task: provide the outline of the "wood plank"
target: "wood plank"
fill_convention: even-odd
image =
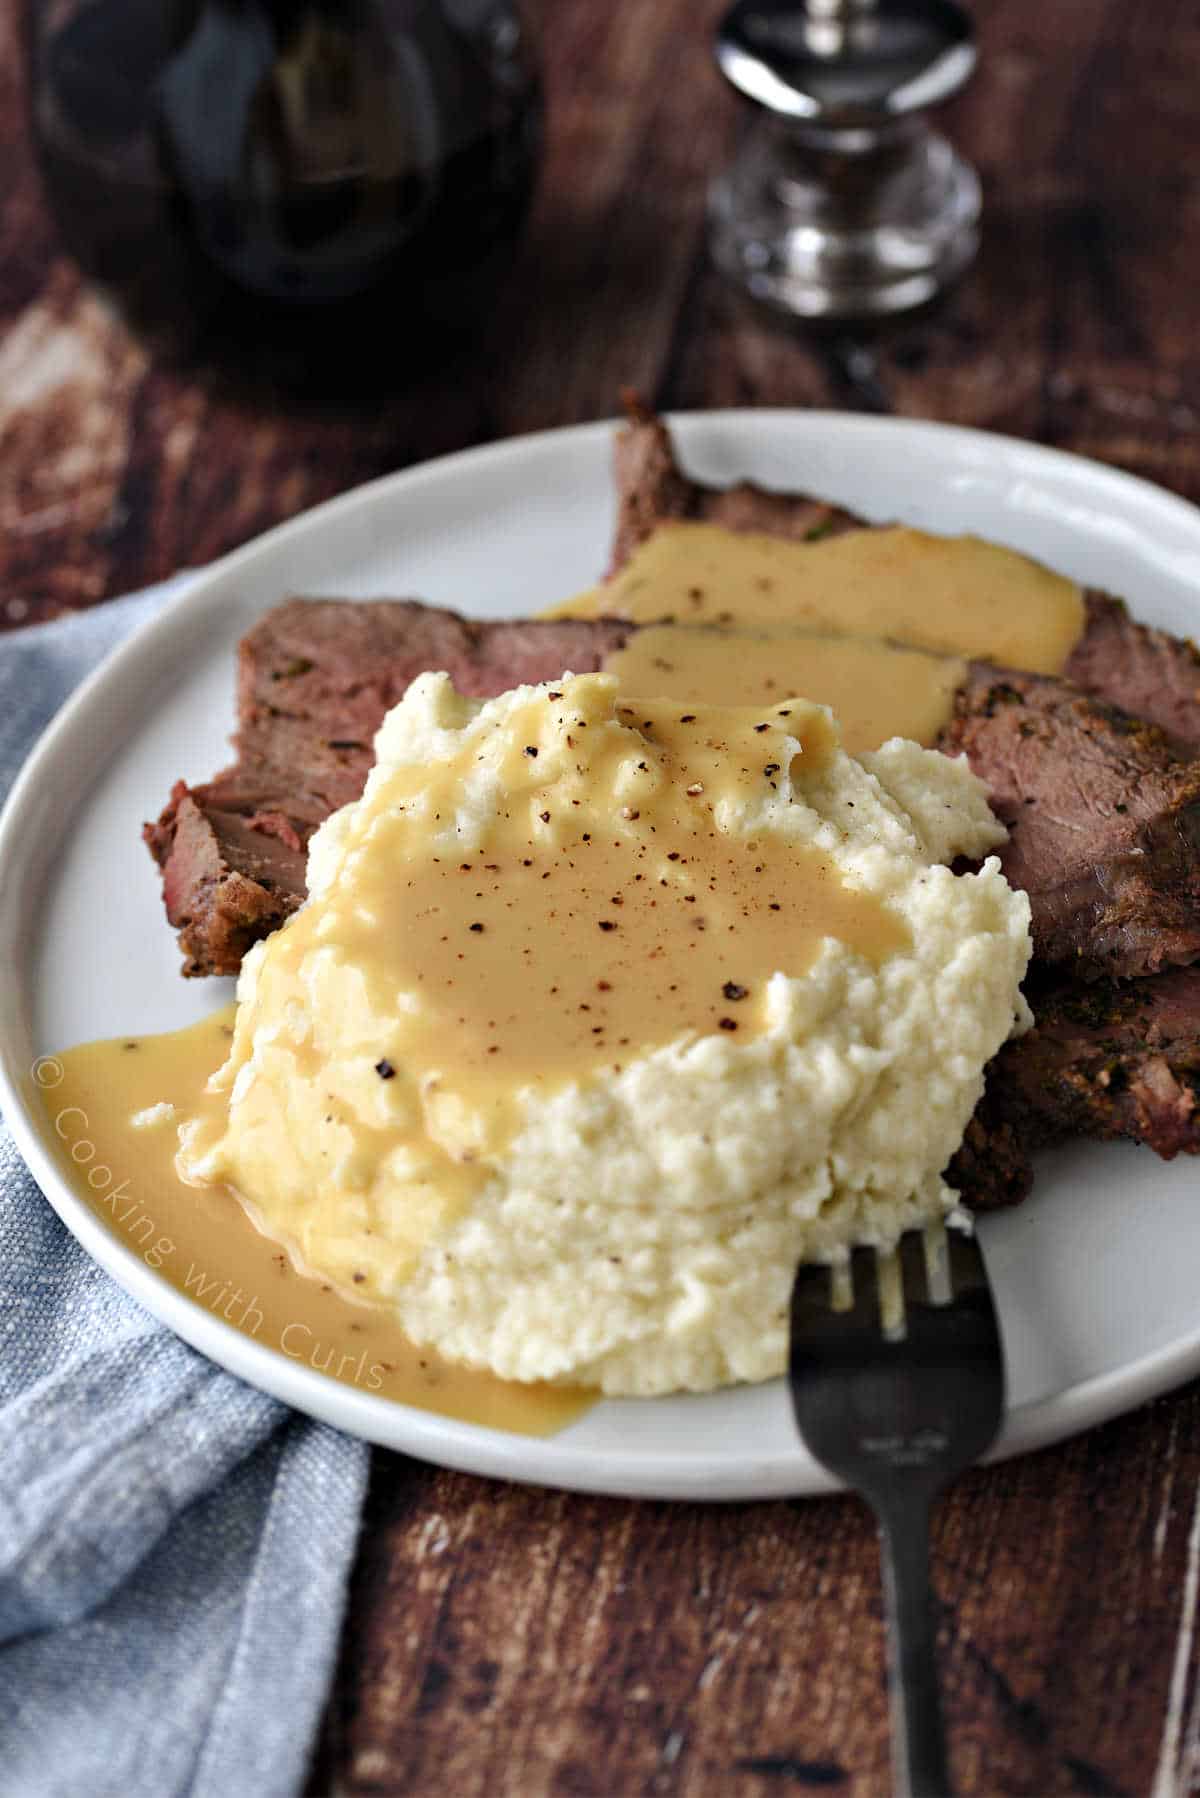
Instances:
[[[674,1794],[687,1798],[829,1789],[860,1798],[889,1789],[878,1552],[867,1510],[851,1498],[723,1507],[630,1503],[506,1486],[379,1455],[321,1778],[345,1794],[454,1792],[457,1797]],[[1196,1775],[1200,1701],[1194,1608],[1200,1488],[1200,1388],[1195,1387],[1061,1447],[966,1476],[941,1506],[933,1534],[945,1698],[957,1787],[963,1794],[1149,1793],[1162,1756],[1170,1793]]]

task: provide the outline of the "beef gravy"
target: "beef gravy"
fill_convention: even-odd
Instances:
[[[628,618],[645,627],[605,663],[630,694],[756,704],[795,694],[830,706],[842,722],[845,746],[853,752],[871,749],[898,734],[930,746],[949,719],[966,658],[977,658],[1038,673],[1059,674],[1082,634],[1086,615],[1079,585],[1008,549],[971,537],[946,538],[899,526],[858,530],[815,542],[800,542],[703,523],[677,522],[659,527],[611,580],[554,609],[552,616]]]
[[[772,637],[728,630],[686,630],[666,625],[645,627],[631,637],[624,648],[606,657],[605,670],[616,675],[624,692],[635,696],[665,695],[692,703],[763,704],[800,693],[830,707],[838,720],[843,747],[853,755],[872,750],[891,737],[900,735],[929,747],[951,717],[955,692],[965,678],[966,662],[872,639],[808,633]]]

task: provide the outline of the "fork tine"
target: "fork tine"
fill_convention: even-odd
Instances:
[[[805,1330],[815,1324],[832,1308],[833,1292],[833,1269],[825,1263],[808,1263],[800,1266],[797,1270],[792,1290],[791,1305],[792,1333]]]
[[[892,1342],[903,1341],[907,1333],[906,1295],[900,1258],[897,1245],[889,1250],[875,1249],[875,1260],[879,1299],[879,1327],[885,1340]]]
[[[898,1247],[903,1292],[906,1304],[929,1302],[931,1295],[929,1290],[923,1234],[910,1230],[901,1237]]]
[[[878,1290],[874,1249],[855,1248],[848,1260],[836,1269],[825,1263],[804,1263],[797,1269],[791,1294],[791,1355],[794,1365],[804,1365],[809,1346],[825,1339],[830,1329],[835,1327],[848,1341],[864,1329],[878,1330]]]
[[[854,1295],[854,1310],[857,1315],[878,1320],[879,1310],[879,1285],[877,1256],[874,1247],[857,1246],[852,1250],[851,1261]]]

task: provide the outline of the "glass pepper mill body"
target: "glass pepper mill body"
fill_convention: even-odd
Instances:
[[[717,31],[716,58],[723,75],[754,107],[738,156],[710,193],[710,241],[715,261],[733,280],[776,309],[799,319],[856,319],[897,313],[925,303],[965,269],[977,249],[981,198],[977,174],[947,140],[930,129],[923,114],[961,89],[976,65],[972,20],[956,0],[736,0]]]

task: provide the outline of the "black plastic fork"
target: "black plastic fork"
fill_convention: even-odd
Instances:
[[[982,1255],[973,1235],[939,1229],[903,1236],[894,1257],[881,1260],[874,1249],[855,1249],[848,1269],[805,1264],[796,1275],[791,1310],[790,1390],[799,1433],[814,1458],[869,1501],[880,1527],[888,1630],[893,1767],[897,1798],[946,1798],[950,1794],[935,1656],[936,1618],[929,1573],[928,1533],[931,1503],[946,1482],[982,1455],[996,1435],[1005,1408],[1002,1341]]]

